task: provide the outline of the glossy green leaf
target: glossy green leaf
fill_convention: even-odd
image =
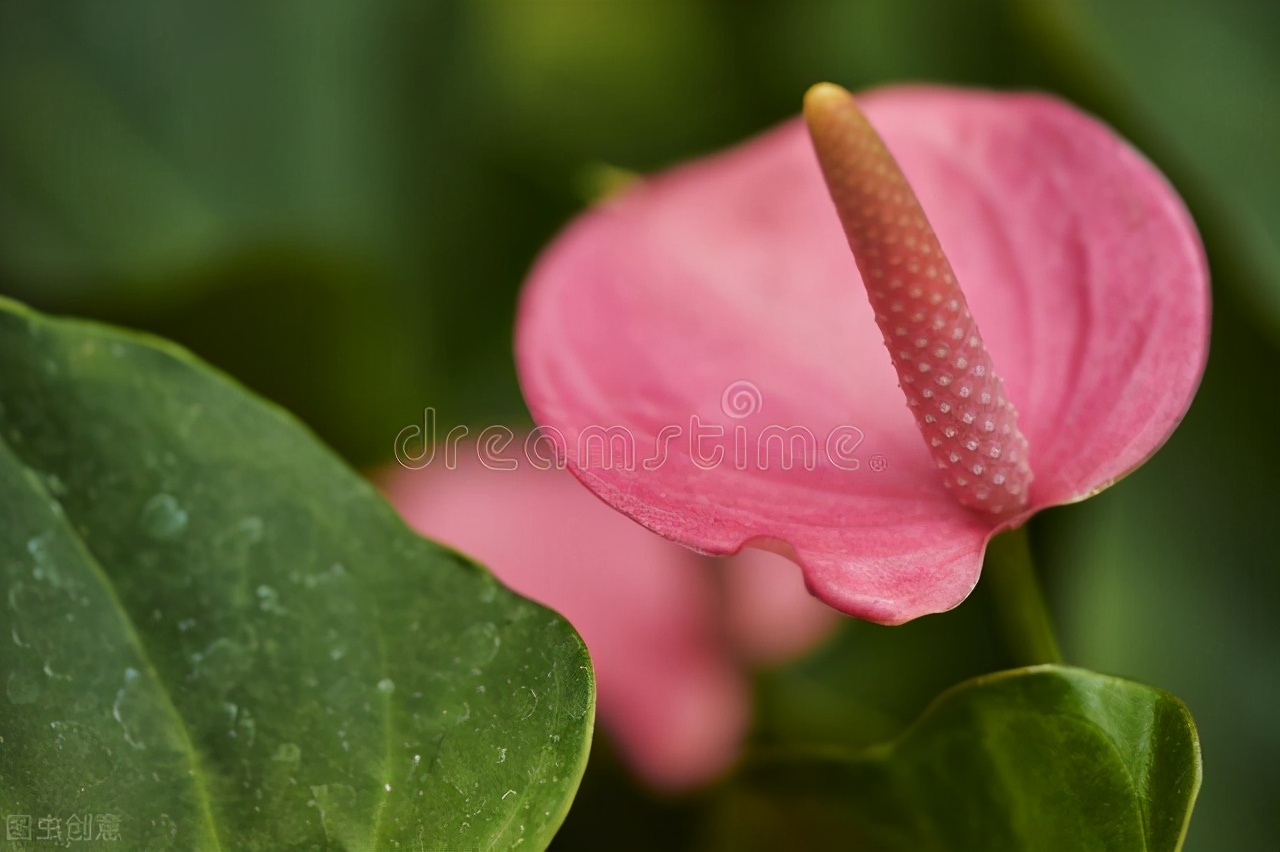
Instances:
[[[563,818],[584,767],[593,719],[593,677],[583,644],[562,618],[506,590],[485,569],[410,532],[374,490],[282,411],[263,403],[169,344],[87,323],[52,320],[0,299],[0,569],[7,597],[0,604],[0,680],[6,692],[0,719],[0,814],[59,821],[65,842],[74,817],[115,815],[123,847],[134,849],[377,849],[538,848],[546,845]]]
[[[715,834],[719,847],[733,850],[812,849],[904,850],[1088,850],[1175,850],[1180,846],[1200,780],[1199,748],[1190,714],[1178,700],[1157,689],[1078,669],[1044,666],[991,675],[969,681],[943,694],[901,738],[858,755],[761,756],[747,762],[731,785],[716,819]]]

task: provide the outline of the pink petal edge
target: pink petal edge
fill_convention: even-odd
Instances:
[[[964,290],[1027,435],[1035,478],[1026,512],[997,521],[960,507],[946,494],[909,413],[802,124],[793,120],[729,151],[667,172],[580,216],[537,261],[521,301],[515,346],[522,387],[536,422],[559,430],[570,470],[602,499],[657,533],[708,554],[732,554],[749,544],[779,551],[801,564],[810,590],[831,606],[888,625],[952,608],[972,591],[989,537],[1042,508],[1079,500],[1112,483],[1147,459],[1171,433],[1192,399],[1208,349],[1208,275],[1198,235],[1181,201],[1156,169],[1102,124],[1047,96],[908,87],[869,92],[857,98],[913,185]],[[826,453],[814,469],[779,467],[778,441],[766,445],[767,471],[754,454],[768,425],[807,427],[820,445],[839,426],[855,453]],[[637,452],[633,470],[604,467],[599,451],[579,453],[582,430],[592,425],[628,429]],[[710,471],[695,464],[688,440],[693,418],[725,430],[726,459]],[[645,469],[664,427],[684,428],[656,469]],[[732,440],[744,427],[750,462],[739,471]],[[735,388],[759,409],[732,408]]]

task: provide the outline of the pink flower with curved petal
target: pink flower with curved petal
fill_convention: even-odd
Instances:
[[[377,477],[390,500],[413,528],[475,557],[515,591],[558,610],[580,632],[590,652],[597,677],[599,714],[627,761],[651,784],[673,790],[705,783],[726,768],[736,756],[749,720],[748,664],[779,662],[810,647],[832,628],[836,614],[806,594],[791,565],[771,554],[743,555],[720,567],[639,527],[600,502],[561,469],[541,470],[522,459],[513,471],[486,468],[472,446],[461,446],[456,468],[430,467],[417,471],[395,469]]]
[[[891,625],[956,606],[976,584],[987,540],[1042,508],[1086,498],[1136,468],[1165,441],[1190,404],[1207,355],[1208,282],[1199,236],[1178,197],[1155,168],[1106,127],[1052,97],[921,87],[889,88],[857,96],[823,85],[805,103],[814,138],[797,119],[726,152],[649,179],[573,221],[538,260],[521,299],[516,346],[522,388],[535,419],[560,440],[570,470],[602,499],[657,533],[708,554],[731,554],[750,544],[782,552],[800,564],[811,592],[841,611]],[[618,436],[634,441],[634,460],[609,450]]]

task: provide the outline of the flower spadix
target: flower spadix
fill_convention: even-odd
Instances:
[[[997,514],[1024,506],[1032,475],[1027,460],[1026,442],[961,288],[913,190],[875,130],[845,90],[830,84],[817,84],[805,96],[805,115],[822,170],[908,403],[943,475],[943,483],[963,505]]]
[[[780,552],[800,563],[811,592],[844,612],[887,624],[954,607],[972,590],[989,537],[1041,508],[1085,498],[1141,464],[1171,433],[1193,396],[1207,352],[1208,285],[1199,236],[1177,196],[1156,169],[1102,124],[1050,97],[915,87],[886,89],[854,97],[833,86],[818,86],[806,98],[807,121],[792,121],[736,148],[646,180],[578,217],[539,258],[521,301],[516,346],[522,388],[535,419],[558,444],[569,469],[602,499],[654,531],[702,552],[727,555],[751,544]]]

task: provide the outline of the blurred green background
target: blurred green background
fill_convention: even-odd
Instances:
[[[604,164],[644,172],[721,148],[796,112],[805,87],[825,78],[855,89],[901,80],[1054,91],[1106,119],[1171,176],[1201,226],[1214,276],[1214,343],[1202,391],[1180,431],[1149,465],[1096,499],[1038,516],[1032,529],[1070,662],[1165,687],[1188,703],[1201,730],[1206,776],[1187,846],[1194,850],[1268,850],[1280,847],[1280,763],[1276,531],[1280,506],[1280,408],[1274,400],[1280,352],[1280,4],[1267,0],[823,0],[801,3],[592,0],[479,0],[463,4],[370,0],[249,3],[0,1],[0,291],[48,311],[96,317],[170,336],[294,411],[357,466],[387,463],[395,434],[434,405],[442,424],[527,423],[509,351],[515,296],[534,254],[583,203]],[[810,658],[760,676],[755,742],[868,742],[894,735],[941,689],[964,677],[1008,664],[990,630],[983,589],[960,610],[893,630],[854,623]],[[624,849],[697,844],[703,807],[715,794],[659,799],[629,781],[603,741],[557,846]]]

